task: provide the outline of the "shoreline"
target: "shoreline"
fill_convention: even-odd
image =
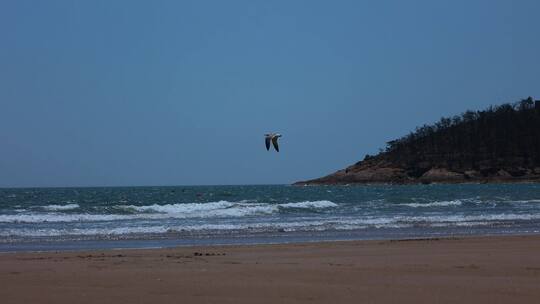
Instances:
[[[194,243],[158,246],[138,247],[115,247],[111,246],[107,247],[85,248],[75,249],[57,249],[39,250],[0,251],[0,256],[6,254],[36,254],[59,253],[74,253],[103,252],[124,250],[128,251],[135,250],[166,250],[178,248],[194,248],[217,247],[238,247],[261,246],[275,246],[284,245],[299,246],[307,244],[316,244],[358,242],[382,242],[386,241],[391,242],[424,241],[453,240],[457,239],[478,238],[505,237],[534,236],[540,236],[540,232],[532,232],[534,233],[522,234],[518,233],[514,234],[493,234],[471,235],[455,235],[407,237],[401,238],[384,238],[362,239],[323,239],[292,241],[286,241],[243,243],[225,243],[193,244]],[[98,241],[101,242],[116,242],[114,241]],[[143,242],[151,240],[149,240],[137,240]]]
[[[90,249],[52,250],[6,251],[0,251],[0,256],[5,255],[43,254],[53,254],[68,253],[66,254],[118,251],[138,251],[167,250],[182,249],[221,248],[232,248],[272,246],[292,246],[315,245],[364,242],[402,242],[425,241],[436,241],[457,240],[483,238],[508,237],[519,237],[538,236],[540,239],[540,232],[528,234],[482,235],[432,236],[434,237],[413,237],[389,239],[336,239],[303,241],[256,243],[221,243],[200,245],[194,244],[157,247],[111,247]]]
[[[425,239],[468,238],[485,237],[540,236],[536,223],[534,227],[514,227],[509,230],[498,230],[491,227],[484,228],[480,227],[467,227],[463,228],[455,227],[450,230],[446,228],[426,230],[419,230],[415,228],[403,228],[375,229],[376,232],[363,229],[343,231],[329,231],[316,233],[310,232],[275,233],[244,236],[243,237],[231,235],[219,237],[197,236],[184,237],[180,235],[136,237],[132,238],[109,238],[102,239],[98,238],[76,239],[34,239],[4,242],[0,244],[0,254],[7,253],[37,253],[60,252],[79,252],[94,251],[151,249],[188,248],[215,246],[244,246],[309,244],[314,243],[351,242],[376,241],[393,241]]]
[[[376,303],[451,303],[455,302],[474,303],[534,303],[540,296],[540,257],[540,235],[518,235],[514,236],[471,236],[385,240],[333,241],[302,243],[252,245],[198,246],[151,249],[132,249],[44,252],[16,252],[0,254],[0,296],[4,303],[39,302],[72,303],[162,302],[169,303],[187,302],[192,303],[218,302],[223,303],[326,303],[330,301],[341,303],[371,302]]]

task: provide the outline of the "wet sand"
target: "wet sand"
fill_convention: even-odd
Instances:
[[[321,303],[540,303],[540,236],[479,237],[389,241],[358,241],[268,245],[189,247],[166,249],[91,251],[87,252],[7,253],[0,254],[0,303]]]

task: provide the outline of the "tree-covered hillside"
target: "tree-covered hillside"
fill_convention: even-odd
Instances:
[[[499,167],[535,167],[540,166],[540,101],[535,101],[530,97],[513,104],[505,104],[480,111],[467,111],[458,116],[443,118],[434,125],[424,125],[408,135],[396,140],[388,142],[386,152],[388,157],[401,166],[414,168],[421,164],[421,169],[436,166],[458,171],[466,169],[480,170],[484,167],[492,168]],[[419,171],[416,175],[424,172]]]
[[[540,177],[540,101],[529,97],[513,104],[509,103],[479,111],[467,111],[459,115],[443,118],[435,124],[422,126],[404,137],[388,142],[386,150],[374,156],[367,155],[363,160],[347,168],[322,178],[299,183],[303,184],[316,183],[360,183],[379,182],[406,183],[439,181],[444,182],[477,181],[536,180]]]

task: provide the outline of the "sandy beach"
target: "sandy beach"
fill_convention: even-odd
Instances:
[[[94,251],[82,252],[9,253],[0,254],[0,298],[3,303],[318,303],[538,303],[540,296],[540,236],[504,236],[498,237],[451,238],[389,241],[357,241],[267,245],[184,247],[165,249]]]

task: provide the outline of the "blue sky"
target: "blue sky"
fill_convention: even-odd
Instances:
[[[0,1],[0,187],[21,186],[81,186],[287,183],[328,174],[378,151],[387,141],[404,135],[418,126],[446,116],[532,96],[540,99],[540,25],[537,21],[540,1]],[[276,130],[283,134],[280,153],[265,151],[263,133]]]

